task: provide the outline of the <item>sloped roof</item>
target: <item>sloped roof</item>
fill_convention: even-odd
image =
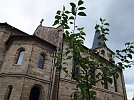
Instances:
[[[102,34],[98,31],[99,32],[96,31],[95,33],[93,42],[91,50],[92,49],[100,48],[102,45],[106,45],[103,39],[101,38],[99,39],[98,37]]]
[[[28,34],[10,25],[6,22],[4,23],[0,23],[0,27],[8,29],[10,31],[10,35],[28,35]]]
[[[105,45],[107,49],[108,50],[112,53],[115,54],[113,51],[108,48],[105,42],[101,37],[100,39],[98,38],[101,34],[99,30],[98,32],[97,29],[94,36],[94,38],[91,50],[93,49],[97,49],[103,47],[101,46]]]
[[[56,46],[58,46],[60,38],[60,37],[63,33],[62,31],[61,33],[57,31],[60,29],[64,29],[62,28],[64,27],[60,26],[56,28],[43,26],[41,25],[39,25],[35,31],[33,35],[34,35],[43,39],[43,40],[47,41]]]

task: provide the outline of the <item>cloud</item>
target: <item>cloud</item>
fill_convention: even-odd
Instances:
[[[106,11],[105,9],[105,14],[107,18],[110,23],[111,27],[110,25],[110,35],[109,37],[110,43],[108,42],[112,49],[113,48],[114,50],[118,48],[122,48],[124,47],[123,45],[124,43],[129,41],[133,41],[133,32],[134,32],[133,30],[134,24],[131,23],[134,23],[133,12],[134,14],[134,2],[132,0],[126,1],[118,0],[118,2],[115,0],[113,0],[108,6]],[[116,47],[115,45],[116,43]]]
[[[133,90],[134,84],[128,85],[126,84],[127,91],[128,95],[127,96],[128,100],[132,100],[132,99],[134,95],[134,91]]]
[[[134,17],[133,19],[134,11],[134,1],[132,0],[84,0],[86,4],[84,4],[87,9],[85,10],[87,14],[87,17],[83,17],[79,18],[77,24],[80,26],[85,27],[85,31],[87,35],[86,38],[85,45],[90,48],[91,48],[95,31],[94,28],[96,22],[99,23],[99,18],[101,17],[106,19],[106,21],[110,23],[110,28],[109,26],[110,31],[110,35],[108,36],[109,42],[108,40],[107,45],[111,50],[115,51],[116,49],[120,49],[124,48],[124,46],[125,42],[130,41],[134,41],[133,36],[134,38],[134,30],[133,32],[134,24]],[[40,23],[39,23],[42,18],[44,19],[43,25],[47,26],[51,26],[53,23],[55,14],[58,9],[62,9],[63,4],[64,5],[68,7],[66,8],[69,8],[69,2],[73,1],[71,0],[51,0],[53,1],[47,0],[3,0],[2,2],[1,0],[0,10],[1,14],[0,18],[2,23],[6,22],[15,27],[29,34],[33,34],[33,33],[36,28]],[[126,87],[129,88],[128,84],[129,85],[134,84],[134,82],[132,78],[134,70],[134,68],[130,68],[132,69],[129,69],[124,72],[125,76]],[[128,89],[128,96],[132,97],[132,91],[134,94],[134,90],[133,87],[131,92],[130,93]],[[72,0],[75,2],[78,0]]]
[[[125,70],[124,73],[125,83],[130,85],[133,84],[134,84],[133,74],[132,74],[134,71],[134,66],[133,66],[130,68]]]

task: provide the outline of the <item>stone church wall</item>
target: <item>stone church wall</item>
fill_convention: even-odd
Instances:
[[[54,28],[47,27],[41,26],[40,25],[32,36],[26,34],[16,29],[14,30],[16,31],[12,31],[12,35],[17,35],[21,34],[21,36],[12,36],[11,41],[10,39],[6,45],[5,43],[8,37],[8,33],[11,32],[11,29],[7,28],[8,29],[2,28],[0,26],[0,100],[5,100],[5,97],[7,93],[9,85],[10,86],[12,86],[12,91],[10,96],[10,100],[29,100],[30,93],[32,88],[34,87],[38,87],[40,91],[40,93],[39,100],[49,100],[47,99],[50,95],[48,93],[50,90],[50,83],[53,82],[52,85],[53,85],[51,91],[52,93],[55,88],[54,86],[54,82],[59,82],[58,95],[58,100],[70,100],[69,95],[74,91],[71,89],[75,87],[75,81],[71,81],[71,77],[66,77],[65,79],[66,74],[62,71],[59,78],[57,78],[53,76],[53,81],[50,80],[52,73],[52,68],[53,54],[56,49],[56,47],[60,49],[62,48],[62,42],[63,34],[56,33],[58,32],[56,31],[62,27]],[[123,89],[125,88],[124,85],[124,81],[122,77],[122,72],[119,72],[119,79],[117,79],[117,92],[115,92],[114,85],[108,84],[108,89],[104,89],[104,87],[99,83],[95,84],[97,85],[92,88],[97,92],[96,100],[127,100],[123,98],[126,94]],[[22,64],[18,65],[16,62],[18,58],[19,53],[21,49],[24,49],[25,51],[23,59]],[[45,55],[45,60],[44,65],[42,69],[38,68],[39,59],[41,54]],[[68,68],[71,73],[72,69],[72,60],[69,60],[67,65],[62,67],[68,67]],[[63,53],[67,46],[65,43],[63,46]],[[54,70],[54,74],[53,75],[56,75],[56,70]],[[59,81],[55,81],[54,79],[59,79]],[[109,51],[106,52],[109,53]]]

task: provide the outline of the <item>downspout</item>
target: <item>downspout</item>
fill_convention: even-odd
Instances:
[[[122,86],[123,90],[124,100],[127,100],[127,96],[126,92],[125,83],[123,72],[121,69],[121,76]]]
[[[53,88],[51,89],[53,89],[51,93],[52,93],[51,96],[52,94],[51,99],[52,100],[58,100],[59,87],[60,79],[60,73],[57,68],[54,69],[57,69],[53,72],[56,73],[52,76],[56,78],[53,78]],[[62,42],[61,47],[62,48],[57,47],[57,50],[56,48],[57,52],[59,51],[63,51],[64,35],[63,33],[63,37],[61,41]],[[62,58],[62,54],[60,57]]]
[[[48,100],[50,100],[51,96],[52,85],[53,81],[54,68],[55,59],[53,58],[52,61],[51,73],[50,78],[50,82],[48,92]],[[55,56],[55,53],[53,53],[53,57]]]
[[[57,96],[56,100],[58,100],[59,89],[60,77],[60,73],[59,71],[59,76],[58,89]],[[63,33],[62,44],[61,51],[63,52],[64,40],[64,35]],[[62,54],[61,57],[62,59]]]

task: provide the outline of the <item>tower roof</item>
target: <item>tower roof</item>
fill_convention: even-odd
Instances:
[[[100,34],[101,35],[100,31],[97,31],[97,29],[94,36],[93,45],[92,43],[92,48],[90,49],[94,49],[99,48],[104,45],[105,45],[105,41],[101,38],[99,39]]]

